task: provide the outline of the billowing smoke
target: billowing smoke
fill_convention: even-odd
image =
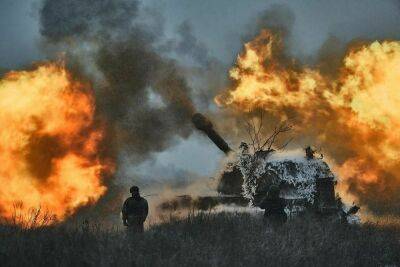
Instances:
[[[157,52],[158,43],[162,30],[156,21],[148,22],[141,17],[139,3],[131,0],[103,0],[99,1],[87,0],[45,0],[41,9],[41,32],[49,49],[66,52],[66,58],[70,64],[92,80],[95,84],[97,108],[101,116],[105,117],[115,137],[114,145],[119,151],[123,151],[136,162],[145,158],[153,152],[162,151],[170,145],[175,136],[186,137],[190,134],[191,128],[189,122],[194,109],[190,98],[191,90],[176,63]]]

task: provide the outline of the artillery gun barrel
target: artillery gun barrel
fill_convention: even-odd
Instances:
[[[227,154],[232,151],[232,150],[222,137],[213,129],[213,124],[203,115],[199,113],[193,114],[192,121],[196,128],[205,133],[218,148],[226,154]]]

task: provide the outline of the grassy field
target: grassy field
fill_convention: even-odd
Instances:
[[[105,229],[95,224],[86,223],[77,227],[62,226],[23,230],[9,226],[0,226],[0,266],[7,266],[385,266],[400,266],[400,229],[396,227],[385,227],[374,224],[367,224],[352,226],[320,222],[306,218],[292,220],[280,229],[272,231],[265,228],[260,217],[240,213],[194,214],[180,220],[171,220],[162,224],[151,226],[143,235],[129,236],[121,229]]]

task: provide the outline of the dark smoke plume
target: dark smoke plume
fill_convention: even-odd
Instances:
[[[41,32],[48,46],[57,51],[66,51],[68,62],[93,81],[96,92],[96,100],[99,113],[106,120],[114,134],[114,144],[109,144],[116,147],[118,151],[122,150],[136,162],[147,157],[151,152],[162,151],[170,145],[175,136],[188,137],[191,131],[190,119],[194,109],[191,99],[191,91],[176,62],[158,53],[156,47],[159,40],[158,34],[162,29],[155,30],[152,25],[147,26],[140,17],[140,9],[138,1],[126,0],[44,0],[41,10]]]

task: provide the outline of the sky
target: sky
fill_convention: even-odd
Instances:
[[[38,60],[42,57],[38,45],[40,37],[39,30],[38,15],[34,14],[33,1],[29,0],[0,0],[0,67],[7,68],[17,68],[29,63],[34,60]]]
[[[400,5],[398,1],[390,0],[381,0],[347,1],[343,0],[329,1],[324,0],[282,1],[250,0],[246,1],[234,0],[143,0],[141,7],[155,9],[163,16],[166,38],[174,35],[179,25],[185,21],[189,22],[196,37],[207,49],[209,55],[217,59],[227,68],[232,65],[242,47],[244,39],[262,12],[277,3],[284,5],[292,11],[294,18],[294,22],[290,39],[290,51],[293,55],[301,60],[311,60],[323,43],[331,36],[338,38],[345,43],[359,39],[400,39]],[[40,44],[40,31],[38,9],[41,0],[0,0],[0,72],[5,69],[19,69],[29,65],[33,61],[46,59]],[[153,159],[132,170],[147,175],[152,169],[156,174],[169,173],[171,177],[177,169],[181,173],[193,173],[197,176],[203,176],[208,177],[213,175],[224,155],[202,135],[195,132],[191,137],[185,140],[176,140],[175,144],[166,151],[156,154]]]

